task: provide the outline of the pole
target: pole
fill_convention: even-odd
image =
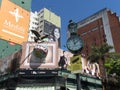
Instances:
[[[77,90],[81,90],[81,86],[80,75],[79,73],[76,74],[77,86]]]

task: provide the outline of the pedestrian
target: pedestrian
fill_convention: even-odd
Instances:
[[[63,51],[63,55],[59,57],[61,58],[60,59],[58,63],[58,64],[61,69],[66,69],[67,67],[67,59],[64,54],[65,54],[65,51]]]

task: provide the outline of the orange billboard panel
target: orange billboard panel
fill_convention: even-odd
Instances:
[[[23,42],[27,41],[28,37],[29,22],[30,16],[30,12],[29,12],[17,5],[11,2],[9,1],[11,0],[2,0],[2,3],[0,11],[0,38],[4,39],[5,40],[11,41],[18,44],[22,44]]]

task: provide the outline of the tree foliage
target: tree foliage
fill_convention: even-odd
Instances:
[[[92,63],[98,62],[97,63],[99,64],[100,70],[100,75],[103,80],[103,82],[106,77],[105,76],[105,70],[104,66],[105,60],[108,56],[109,58],[109,51],[114,47],[107,45],[109,44],[104,44],[100,46],[92,46],[91,49],[91,53],[88,57],[88,60]]]
[[[103,82],[104,86],[104,87],[109,88],[111,89],[114,84],[114,88],[118,88],[114,90],[118,90],[120,83],[120,54],[115,53],[111,53],[110,51],[113,47],[106,44],[102,44],[104,45],[97,47],[99,46],[92,46],[91,49],[92,52],[91,53],[88,57],[88,60],[93,63],[96,62],[99,64],[101,73],[103,77],[101,78],[106,80],[107,79],[107,81],[108,82]],[[104,79],[105,73],[103,72],[107,71],[107,76],[108,76],[107,78],[105,77]],[[105,85],[104,83],[106,83],[106,85]],[[108,90],[110,89],[106,89]]]
[[[110,58],[107,59],[105,63],[105,67],[107,72],[107,84],[108,90],[112,89],[114,86],[114,90],[119,90],[120,88],[119,84],[120,86],[120,54],[115,53],[111,53]]]
[[[91,46],[91,50],[92,50],[91,54],[88,56],[88,60],[90,60],[92,62],[98,62],[99,60],[103,60],[107,57],[109,57],[109,51],[114,47],[107,45],[109,44],[104,44],[98,47],[99,46]]]
[[[109,58],[107,59],[105,63],[105,67],[107,70],[107,74],[110,75],[116,75],[120,76],[120,54],[115,53],[111,53]]]

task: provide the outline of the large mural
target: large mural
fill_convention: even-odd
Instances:
[[[81,55],[82,68],[81,73],[84,74],[91,76],[97,77],[100,78],[100,71],[99,64],[97,63],[92,63],[84,56],[86,55]]]
[[[20,68],[34,68],[32,69],[37,68],[57,68],[58,66],[58,55],[59,55],[58,51],[58,47],[56,43],[56,42],[41,43],[27,42],[29,43],[24,43],[22,49],[22,57],[20,63]]]
[[[23,44],[22,43],[22,48],[19,50],[10,55],[5,57],[1,59],[0,60],[0,73],[3,74],[14,71],[17,69],[59,69],[65,69],[70,70],[74,73],[79,73],[88,75],[97,77],[101,77],[100,76],[99,64],[97,63],[90,63],[83,55],[79,55],[75,56],[71,53],[67,51],[64,51],[58,47],[58,43],[56,42],[47,42],[39,43],[31,42],[27,42]]]

